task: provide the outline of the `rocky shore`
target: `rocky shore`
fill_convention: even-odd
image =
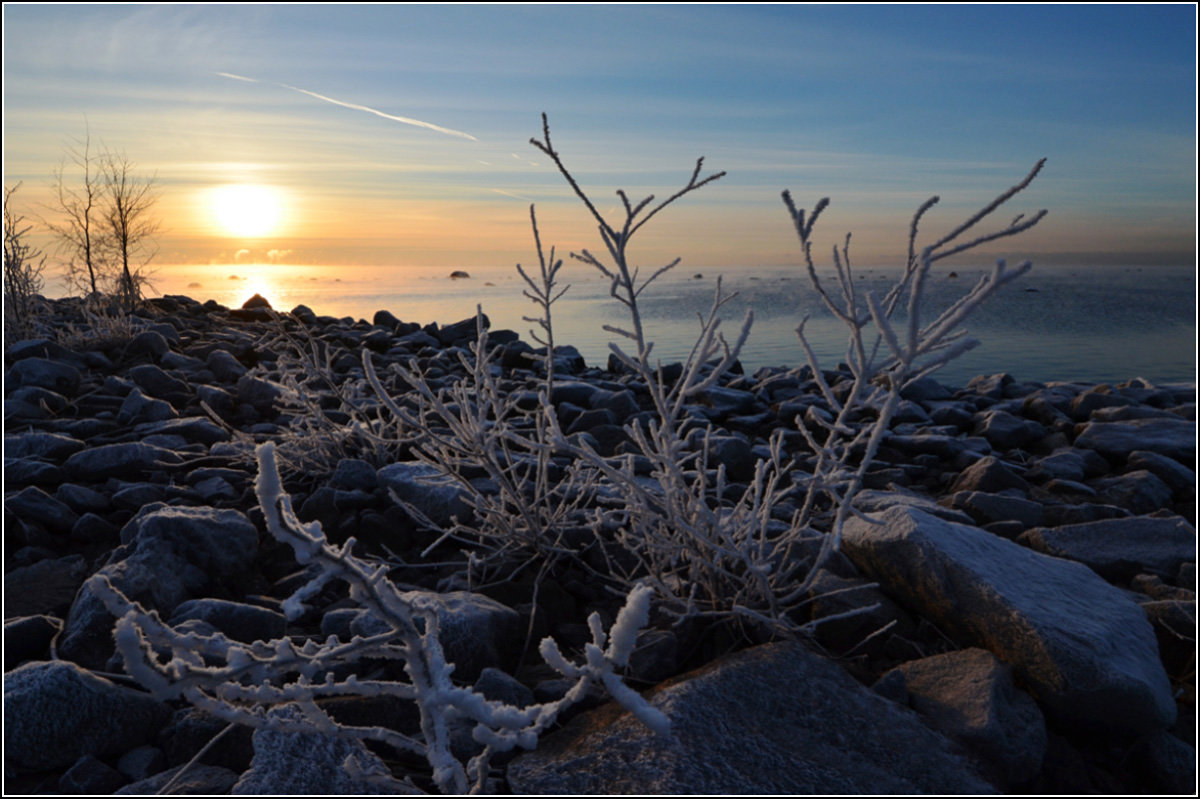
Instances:
[[[1139,378],[1115,385],[1027,383],[996,373],[954,390],[926,378],[908,388],[846,527],[843,545],[814,586],[808,610],[814,620],[870,603],[875,611],[818,626],[812,640],[786,641],[727,625],[672,627],[653,617],[629,663],[627,680],[670,718],[674,736],[665,741],[599,695],[501,770],[497,790],[519,793],[1195,793],[1196,388],[1153,385]],[[296,436],[298,412],[281,387],[281,330],[319,351],[332,381],[362,379],[363,350],[378,364],[416,359],[436,386],[456,379],[459,352],[475,340],[476,320],[421,327],[381,310],[371,322],[321,316],[302,306],[277,314],[263,300],[235,310],[174,296],[152,300],[128,327],[108,330],[83,324],[78,300],[47,301],[48,330],[74,331],[68,347],[51,338],[5,343],[4,777],[8,793],[155,793],[226,727],[224,722],[188,706],[157,702],[124,675],[113,645],[113,618],[85,583],[99,573],[167,621],[245,641],[348,635],[360,621],[343,587],[329,585],[299,622],[286,622],[280,606],[305,577],[290,551],[267,535],[254,489],[253,443]],[[621,602],[568,562],[536,587],[531,574],[472,592],[445,558],[459,554],[449,544],[421,556],[438,535],[421,527],[395,499],[401,495],[432,519],[446,518],[460,498],[427,488],[404,450],[344,453],[309,426],[311,466],[283,475],[303,521],[318,520],[332,541],[355,536],[365,553],[388,559],[393,581],[438,596],[456,630],[446,645],[456,678],[517,706],[560,696],[563,682],[537,662],[536,641],[549,634],[568,652],[590,641],[585,618],[594,611],[610,621]],[[341,766],[355,744],[320,735],[253,732],[239,727],[223,735],[171,785],[171,793],[365,793],[386,790]],[[796,426],[828,410],[809,372],[779,368],[727,375],[691,411],[714,428],[711,457],[735,481],[750,481],[770,433],[782,427],[789,447],[805,447]],[[626,451],[626,424],[649,406],[643,385],[612,363],[601,369],[561,346],[553,401],[564,431],[585,436],[604,456]],[[512,331],[492,331],[507,389],[537,400],[533,348]],[[411,712],[387,700],[337,699],[344,723],[413,726]],[[334,384],[305,382],[330,431],[352,422]],[[383,768],[424,788],[421,765],[372,746]],[[825,373],[835,393],[847,373]]]

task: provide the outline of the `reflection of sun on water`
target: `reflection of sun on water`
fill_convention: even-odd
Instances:
[[[257,184],[226,184],[209,190],[207,202],[212,218],[220,232],[225,235],[243,238],[258,238],[270,235],[278,229],[283,219],[284,204],[281,192],[273,187]]]
[[[268,300],[272,308],[280,310],[279,303],[282,299],[279,295],[278,288],[268,275],[258,271],[245,276],[244,282],[239,288],[239,299],[234,307],[240,307],[248,300],[257,294]]]

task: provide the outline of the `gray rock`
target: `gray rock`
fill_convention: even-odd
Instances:
[[[365,461],[356,459],[344,459],[339,462],[328,484],[333,488],[338,489],[373,491],[378,484],[378,480],[375,468]]]
[[[61,628],[61,621],[51,616],[43,615],[8,617],[4,623],[3,656],[3,668],[6,673],[26,661],[46,659],[51,641]],[[6,614],[12,614],[6,598],[5,605]]]
[[[59,783],[59,791],[65,794],[110,795],[126,783],[125,777],[120,773],[92,755],[84,755],[61,776]]]
[[[114,792],[119,795],[138,795],[145,796],[163,793],[162,789],[171,784],[165,795],[188,795],[215,796],[229,794],[241,776],[237,773],[224,767],[201,764],[189,765],[185,773],[176,780],[175,778],[184,766],[172,768],[140,781],[129,784]]]
[[[1011,668],[984,649],[971,648],[907,662],[893,670],[903,675],[909,703],[934,729],[961,743],[987,763],[989,772],[1006,789],[1030,780],[1040,772],[1047,743],[1045,720],[1035,701],[1015,686]]]
[[[247,374],[238,379],[236,386],[236,394],[238,401],[252,406],[261,412],[270,413],[276,402],[282,394],[282,389],[277,385],[260,378]]]
[[[1092,485],[1108,503],[1122,507],[1135,514],[1147,514],[1170,507],[1173,496],[1172,489],[1151,472],[1146,470],[1136,470],[1117,476],[1095,480]]]
[[[27,566],[15,568],[4,575],[4,612],[6,617],[59,613],[68,608],[80,586],[89,574],[88,564],[82,555],[75,554],[63,558],[42,560]]]
[[[75,479],[99,482],[112,477],[131,479],[159,470],[162,464],[173,465],[180,461],[180,457],[173,451],[138,441],[91,447],[76,453],[68,458],[64,464],[66,471]]]
[[[1000,450],[1006,450],[1030,447],[1048,434],[1047,428],[1037,422],[1021,418],[1002,410],[988,410],[978,416],[974,434],[986,438],[993,447]]]
[[[1028,527],[1044,524],[1043,505],[1017,496],[988,493],[977,491],[962,491],[952,495],[947,501],[950,507],[963,510],[981,525],[999,521],[1018,521]]]
[[[523,639],[519,612],[483,595],[464,591],[441,593],[414,591],[400,595],[406,600],[421,603],[438,613],[439,638],[447,661],[455,665],[454,679],[470,682],[476,680],[486,667],[495,667],[508,672],[515,665]],[[362,635],[376,634],[386,629],[386,624],[363,609],[351,625],[352,633]]]
[[[1027,494],[1030,488],[1029,484],[1010,467],[993,456],[987,456],[977,461],[962,472],[950,487],[952,493],[963,491],[977,491],[996,493],[1009,489],[1015,489]]]
[[[19,486],[42,485],[50,486],[62,482],[65,478],[65,473],[59,466],[30,458],[14,459],[6,458],[4,462],[4,480],[7,487],[14,488]]]
[[[1182,517],[1140,516],[1047,528],[1040,527],[1028,530],[1020,537],[1019,542],[1040,552],[1080,562],[1088,566],[1108,580],[1127,581],[1139,572],[1148,570],[1173,577],[1184,562],[1194,560],[1196,556],[1196,530]]]
[[[185,381],[171,375],[161,368],[151,364],[144,364],[130,368],[127,375],[150,396],[176,403],[183,403],[193,393]]]
[[[87,447],[85,443],[71,436],[46,432],[31,431],[12,434],[6,433],[4,437],[4,458],[24,458],[31,457],[54,461],[61,460]]]
[[[929,514],[951,521],[969,525],[974,523],[973,518],[963,511],[941,505],[930,496],[897,489],[884,491],[868,489],[857,492],[852,502],[854,508],[864,513],[877,513],[893,506],[901,506],[917,508]]]
[[[714,794],[718,795],[943,793],[978,794],[995,792],[953,748],[947,740],[925,726],[914,713],[863,688],[837,665],[818,656],[797,642],[754,647],[662,684],[646,698],[671,721],[671,735],[659,737],[614,703],[576,717],[562,730],[541,740],[537,749],[514,760],[508,767],[509,785],[515,794]]]
[[[123,424],[153,422],[176,418],[178,414],[172,405],[164,400],[147,398],[139,389],[135,389],[127,395],[120,408],[117,415],[118,421]]]
[[[37,386],[45,388],[68,397],[74,396],[78,390],[82,379],[80,372],[75,367],[63,362],[40,357],[29,357],[16,362],[5,376],[6,387],[13,388],[29,386]]]
[[[248,372],[247,368],[230,353],[223,349],[214,349],[206,359],[205,364],[217,379],[224,383],[235,383]]]
[[[21,491],[5,498],[5,509],[19,517],[42,525],[52,532],[63,534],[69,533],[79,517],[70,507],[51,496],[41,489],[34,486],[29,486]]]
[[[85,755],[104,757],[124,752],[150,739],[171,717],[166,705],[139,691],[116,685],[73,664],[63,661],[28,663],[6,674],[4,680],[4,714],[5,758],[9,765],[32,770],[47,770],[69,766]]]
[[[156,359],[160,358],[169,351],[169,346],[167,341],[161,333],[153,330],[144,330],[135,335],[128,344],[126,350],[130,355],[146,355]]]
[[[64,656],[91,668],[103,668],[113,650],[112,631],[114,620],[93,589],[92,580],[107,579],[128,598],[169,617],[178,605],[200,593],[215,580],[228,579],[245,572],[257,551],[257,530],[240,511],[203,508],[178,508],[152,504],[140,512],[121,530],[121,542],[127,545],[122,558],[105,566],[83,585],[68,617],[60,645]]]
[[[916,509],[895,507],[876,515],[879,525],[855,518],[848,521],[843,532],[843,550],[863,571],[904,604],[933,621],[961,643],[984,647],[1012,666],[1049,713],[1065,723],[1140,733],[1170,727],[1177,712],[1169,681],[1160,661],[1152,629],[1138,606],[1084,565],[1043,555],[973,527],[947,522]]]
[[[1196,463],[1196,445],[1197,431],[1195,422],[1181,419],[1144,419],[1118,422],[1088,422],[1075,441],[1075,446],[1093,450],[1114,462],[1125,462],[1134,451],[1149,451],[1172,458],[1186,465]]]
[[[388,773],[386,766],[360,742],[342,739],[320,732],[293,732],[259,727],[253,734],[254,754],[250,769],[241,776],[230,792],[235,795],[256,794],[286,795],[415,793],[416,791],[389,777],[365,778],[353,775],[345,769],[345,760],[355,758],[361,770]],[[303,717],[296,707],[288,705],[272,709],[268,715],[287,721],[301,722]]]
[[[472,511],[465,501],[465,491],[446,477],[434,466],[413,462],[402,462],[386,466],[376,471],[379,484],[390,491],[403,503],[411,505],[439,527],[449,526],[452,518],[466,519]]]
[[[1134,451],[1127,460],[1127,465],[1130,469],[1150,471],[1165,483],[1177,494],[1187,492],[1194,494],[1196,485],[1196,471],[1176,461],[1157,453],[1144,451]]]
[[[227,431],[206,417],[200,416],[189,416],[137,424],[133,431],[134,435],[143,440],[156,436],[176,436],[184,442],[202,444],[207,447],[213,444],[229,440],[230,436]]]
[[[286,620],[283,614],[266,608],[231,601],[212,598],[202,598],[183,602],[174,609],[169,622],[173,627],[191,619],[205,621],[230,638],[245,643],[276,640],[284,636],[286,629]]]

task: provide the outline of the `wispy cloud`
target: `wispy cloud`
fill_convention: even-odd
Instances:
[[[530,198],[526,197],[500,189],[491,188],[491,191],[501,195],[526,202],[533,202]]]
[[[467,139],[473,141],[479,140],[470,134],[419,120],[387,113],[364,105],[343,101],[314,92],[286,84],[272,82],[273,85],[312,97],[332,104],[351,109],[366,112],[393,121],[428,129],[448,135]],[[217,72],[216,75],[236,80],[256,83],[261,82],[256,79],[225,72]]]

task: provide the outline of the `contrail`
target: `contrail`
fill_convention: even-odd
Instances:
[[[475,137],[466,133],[422,121],[390,114],[362,105],[342,101],[310,91],[282,83],[272,83],[274,85],[340,106],[373,114],[386,119],[432,130],[449,135],[475,141],[479,140]],[[237,80],[249,82],[260,82],[255,79],[224,72],[216,72],[217,75]]]

